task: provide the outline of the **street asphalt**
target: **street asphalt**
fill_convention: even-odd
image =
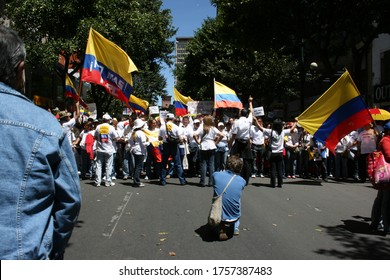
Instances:
[[[189,185],[181,186],[177,178],[167,179],[167,186],[160,186],[157,180],[143,180],[145,187],[133,188],[131,180],[115,180],[116,186],[96,188],[90,180],[81,181],[82,197],[82,206],[78,222],[74,230],[65,255],[65,259],[72,260],[239,260],[295,260],[390,259],[390,237],[369,229],[371,208],[377,191],[372,188],[369,183],[339,182],[332,180],[325,182],[316,180],[286,179],[282,188],[269,188],[269,178],[251,178],[250,183],[244,190],[242,198],[242,214],[240,228],[240,234],[227,241],[217,241],[206,225],[206,221],[213,193],[211,188],[198,186],[199,178],[187,178]]]

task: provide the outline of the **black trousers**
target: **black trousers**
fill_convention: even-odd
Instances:
[[[230,155],[236,155],[243,159],[243,167],[240,175],[245,179],[247,185],[249,183],[249,179],[251,175],[253,160],[253,156],[250,143],[249,141],[243,142],[238,139],[237,139],[232,147]]]
[[[270,175],[270,179],[271,187],[275,187],[276,185],[276,177],[277,179],[277,183],[278,187],[282,187],[283,183],[283,153],[273,153],[271,154],[270,163],[270,168],[271,170]]]

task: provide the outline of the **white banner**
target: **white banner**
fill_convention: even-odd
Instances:
[[[264,109],[262,105],[261,107],[257,107],[253,109],[253,112],[254,116],[262,116],[266,115],[264,113]]]
[[[150,106],[149,109],[149,114],[151,115],[155,114],[159,114],[159,107],[157,106]]]
[[[187,103],[188,113],[192,115],[203,114],[212,114],[212,113],[214,106],[214,102],[212,101],[190,101]]]

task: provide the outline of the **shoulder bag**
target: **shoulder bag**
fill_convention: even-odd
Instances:
[[[381,151],[377,151],[369,154],[367,158],[367,173],[369,178],[375,189],[390,189],[390,163],[387,163]]]
[[[234,175],[230,180],[221,194],[212,198],[212,202],[208,218],[208,224],[212,226],[217,226],[220,224],[222,217],[222,199],[223,195],[226,191],[232,181],[236,175]]]

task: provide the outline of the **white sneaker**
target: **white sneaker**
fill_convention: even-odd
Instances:
[[[149,180],[148,176],[145,176],[144,178],[145,180]]]
[[[112,176],[112,180],[116,180],[117,178],[114,176]]]
[[[109,183],[105,183],[106,188],[107,187],[113,186],[116,184],[113,182]]]
[[[259,177],[264,178],[264,175],[262,174],[259,175],[261,176]]]
[[[254,174],[250,176],[252,177],[250,178],[256,178],[256,175]]]

